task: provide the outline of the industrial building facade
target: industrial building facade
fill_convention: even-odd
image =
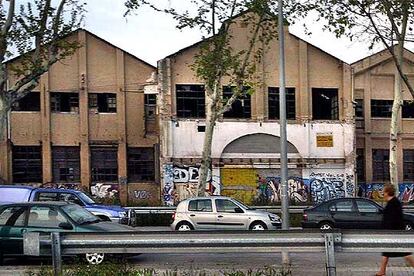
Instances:
[[[81,46],[74,55],[54,64],[47,73],[41,76],[39,86],[14,105],[10,113],[7,140],[1,143],[0,177],[7,183],[67,187],[84,189],[99,197],[120,198],[123,204],[137,204],[141,202],[159,204],[158,124],[156,113],[156,94],[145,94],[144,89],[156,68],[129,54],[87,31],[79,29],[65,39],[77,40]],[[18,63],[18,58],[8,63]]]
[[[382,51],[352,64],[355,79],[356,125],[357,178],[359,185],[359,195],[367,197],[378,201],[382,201],[382,194],[383,184],[389,181],[389,138],[391,118],[391,114],[396,80],[399,76],[391,56],[387,51]],[[398,139],[398,168],[399,196],[402,201],[406,203],[414,201],[414,108],[413,99],[405,84],[402,87],[403,103],[398,121],[399,130]],[[410,82],[414,84],[414,53],[404,50],[404,70]]]
[[[356,192],[354,174],[355,150],[354,110],[352,102],[352,87],[351,66],[291,34],[286,27],[287,114],[288,120],[287,133],[288,137],[289,191],[291,201],[301,204],[313,203],[337,197],[354,196]],[[256,65],[259,71],[260,81],[252,95],[246,95],[234,103],[231,110],[223,115],[216,124],[213,138],[212,153],[213,164],[209,178],[210,186],[207,193],[232,196],[248,204],[272,204],[280,201],[280,152],[279,143],[280,129],[279,120],[278,40],[274,39],[260,61]],[[203,82],[199,80],[191,69],[195,56],[199,50],[200,44],[195,44],[176,53],[160,61],[158,66],[160,133],[161,187],[164,205],[172,205],[196,194],[199,166],[201,160],[205,127],[205,96]],[[233,47],[240,49],[248,45],[247,35],[248,31],[244,19],[232,24]],[[224,98],[228,91],[223,87]]]

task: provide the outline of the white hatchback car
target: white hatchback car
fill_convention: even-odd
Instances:
[[[214,196],[210,197],[200,197],[187,199],[179,203],[173,216],[173,222],[170,227],[174,230],[182,231],[199,230],[273,230],[281,228],[281,220],[279,216],[272,213],[253,209],[232,198],[221,196]]]

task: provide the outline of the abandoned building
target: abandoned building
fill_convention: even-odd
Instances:
[[[394,62],[390,54],[385,50],[356,62],[352,65],[355,77],[356,129],[357,177],[359,185],[359,195],[368,197],[378,201],[382,199],[383,184],[389,180],[389,139],[391,115],[397,72]],[[399,128],[398,143],[398,168],[399,196],[402,201],[407,203],[414,200],[414,109],[413,99],[404,83],[403,88],[403,104],[398,121]],[[414,84],[414,53],[404,50],[404,70],[407,74],[410,82]]]
[[[144,93],[144,86],[157,69],[145,62],[85,30],[78,30],[65,39],[78,40],[81,46],[75,54],[53,65],[48,72],[41,76],[39,86],[14,105],[9,117],[7,141],[2,141],[0,149],[0,176],[7,183],[41,185],[53,184],[58,186],[84,188],[96,196],[103,197],[120,195],[121,203],[130,204],[143,201],[158,205],[159,201],[158,126],[156,111],[156,93]],[[9,65],[18,61],[18,57],[9,61]]]
[[[289,190],[290,198],[293,202],[302,203],[317,202],[336,197],[354,196],[356,192],[354,176],[355,148],[354,112],[352,100],[352,87],[351,66],[318,48],[291,34],[286,26],[287,115],[288,121],[287,132],[288,136]],[[216,124],[213,138],[212,155],[213,163],[209,178],[210,186],[207,192],[235,197],[248,204],[266,204],[280,201],[280,190],[279,105],[278,42],[275,38],[256,67],[260,70],[261,79],[252,95],[247,94],[233,104],[231,110],[223,115]],[[195,75],[190,67],[200,48],[200,42],[167,57],[159,62],[158,67],[159,94],[161,186],[163,204],[172,205],[179,201],[196,194],[196,190],[203,145],[205,126],[205,104],[206,98],[203,84]],[[239,20],[236,24],[232,24],[233,43],[237,43],[238,48],[248,45],[246,25],[245,20]],[[224,97],[228,92],[224,87],[223,91]]]

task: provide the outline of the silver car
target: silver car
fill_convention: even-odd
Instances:
[[[198,230],[273,230],[281,228],[281,221],[280,217],[272,213],[252,209],[232,198],[221,196],[214,196],[210,197],[206,197],[190,198],[183,201],[178,204],[175,214],[173,216],[173,223],[170,225],[173,230],[183,231]]]

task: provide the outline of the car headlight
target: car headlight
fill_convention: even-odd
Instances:
[[[127,212],[119,212],[119,217],[122,218],[126,217],[127,216]]]
[[[270,220],[270,221],[275,222],[280,222],[281,221],[279,216],[275,215],[268,215],[268,216]]]

